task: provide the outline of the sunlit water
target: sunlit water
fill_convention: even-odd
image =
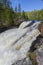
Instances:
[[[30,22],[26,22],[28,23],[24,22],[22,23],[19,28],[15,29],[11,29],[4,32],[0,34],[0,65],[10,65],[17,61],[18,60],[20,60],[26,57],[27,53],[29,50],[32,43],[40,33],[38,29],[37,28],[37,27],[39,23],[40,22],[35,22],[32,26],[24,28],[26,26],[29,24],[30,24],[31,20]]]

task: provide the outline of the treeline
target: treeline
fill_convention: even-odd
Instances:
[[[27,17],[28,15],[29,20],[43,20],[43,9],[41,10],[35,10],[31,12],[26,12]]]
[[[9,0],[0,0],[0,28],[7,27],[11,27],[15,26],[18,27],[19,26],[21,22],[29,20],[43,20],[43,9],[38,11],[34,10],[35,11],[29,12],[21,11],[21,5],[19,3],[17,8],[17,6],[16,6],[14,11],[11,5],[11,1]]]
[[[0,0],[0,28],[5,27],[6,27],[19,26],[19,24],[25,20],[28,20],[28,16],[26,16],[24,10],[21,14],[21,5],[19,3],[17,8],[17,6],[16,6],[14,11],[11,5],[11,1],[9,0]]]

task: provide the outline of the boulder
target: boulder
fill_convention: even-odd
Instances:
[[[43,36],[43,23],[40,23],[38,28],[41,33],[41,36]]]

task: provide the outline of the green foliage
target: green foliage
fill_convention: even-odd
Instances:
[[[0,3],[2,3],[4,7],[10,7],[11,2],[9,1],[11,0],[0,0]]]
[[[11,7],[11,3],[10,0],[0,0],[0,27],[4,27],[2,26],[8,27],[13,26],[17,26],[22,22],[25,20],[25,21],[30,20],[43,20],[43,10],[37,11],[35,10],[31,12],[24,12],[26,11],[21,12],[21,5],[19,3],[18,7],[16,6],[14,11]]]
[[[25,21],[30,19],[28,17],[26,14],[24,10],[22,13],[22,17]]]
[[[43,20],[43,9],[41,10],[36,10],[38,11],[35,10],[31,12],[26,12],[27,17],[28,15],[29,20]]]
[[[12,19],[12,11],[13,11],[10,7],[10,3],[9,5],[10,1],[8,0],[0,0],[0,26],[6,26],[7,27],[11,25]]]
[[[12,10],[6,7],[6,8],[3,7],[0,11],[1,12],[0,15],[0,21],[2,24],[3,25],[8,27],[8,26],[12,25],[13,19],[13,15]]]

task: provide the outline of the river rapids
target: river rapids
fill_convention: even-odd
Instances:
[[[17,61],[17,60],[21,60],[26,57],[27,53],[30,49],[30,47],[33,41],[36,40],[37,37],[40,33],[38,29],[38,26],[40,22],[37,21],[31,25],[29,24],[33,21],[30,21],[26,22],[20,23],[22,24],[18,27],[20,28],[16,28],[10,29],[2,33],[0,33],[0,65],[11,65]],[[29,27],[29,25],[30,25],[30,26]]]

